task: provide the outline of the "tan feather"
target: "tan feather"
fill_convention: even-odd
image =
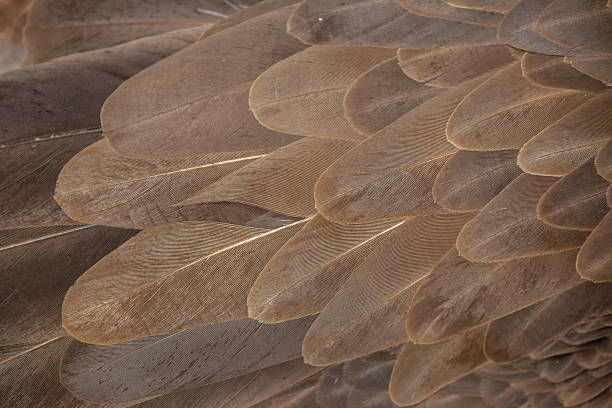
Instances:
[[[515,361],[525,356],[536,349],[545,345],[554,338],[564,333],[587,316],[609,311],[611,306],[609,293],[612,288],[611,284],[594,284],[590,282],[585,282],[577,286],[551,298],[492,322],[489,327],[486,338],[484,349],[489,359],[496,362],[504,362]]]
[[[612,57],[598,54],[593,54],[591,55],[569,55],[565,57],[565,61],[569,63],[572,67],[608,85],[608,86],[612,85]]]
[[[481,84],[460,103],[448,121],[447,132],[448,140],[459,148],[469,150],[499,150],[519,148],[532,137],[587,100],[589,96],[581,92],[563,91],[558,89],[539,87],[523,77],[520,64],[517,62]]]
[[[514,1],[514,6],[504,17],[498,27],[498,38],[509,45],[514,47],[532,52],[549,55],[564,55],[572,53],[576,53],[583,54],[578,50],[572,49],[553,42],[542,36],[534,30],[538,18],[545,8],[550,4],[552,0],[521,0],[519,1]]]
[[[137,404],[137,408],[162,408],[171,407],[194,408],[214,407],[221,408],[247,408],[271,397],[318,373],[324,367],[315,367],[304,364],[300,358],[288,362],[273,366],[238,377],[217,383],[201,387],[172,392],[152,399],[146,402]]]
[[[238,211],[225,213],[220,205],[212,206],[203,205],[199,206],[179,207],[174,205],[191,196],[205,186],[213,183],[224,176],[263,156],[270,151],[254,151],[205,154],[174,159],[143,159],[122,157],[112,150],[108,141],[104,139],[81,151],[65,166],[58,178],[55,193],[56,200],[69,217],[80,222],[131,228],[142,228],[182,221],[205,220],[221,222],[238,222],[259,216],[264,211],[244,209],[237,217],[231,217]]]
[[[581,281],[575,267],[577,249],[555,254],[512,260],[502,264],[494,263],[472,263],[459,256],[454,248],[433,270],[423,281],[412,303],[407,315],[407,332],[412,340],[419,343],[429,343],[442,340],[508,314],[578,285]]]
[[[592,230],[607,213],[609,209],[606,204],[605,194],[610,184],[596,173],[593,157],[573,171],[553,184],[541,197],[537,206],[537,214],[540,219],[554,227],[584,230]]]
[[[539,199],[557,179],[550,177],[543,177],[524,174],[516,179],[482,209],[478,215],[463,228],[457,240],[457,246],[460,255],[471,261],[498,261],[518,257],[533,256],[563,251],[574,248],[580,247],[588,235],[588,232],[558,229],[544,223],[537,217],[536,208]]]
[[[87,401],[116,403],[127,402],[180,390],[216,383],[289,361],[300,357],[300,347],[304,334],[312,321],[311,317],[275,325],[266,325],[247,319],[205,326],[182,331],[171,335],[147,337],[111,346],[92,345],[73,341],[62,357],[60,376],[62,384],[74,395]],[[135,379],[129,382],[126,378]],[[118,373],[126,373],[121,377]]]
[[[360,47],[352,45],[338,45],[329,47],[312,47],[280,62],[263,73],[253,84],[250,92],[249,105],[259,122],[270,129],[291,134],[351,140],[364,140],[363,135],[353,129],[344,115],[343,99],[348,87],[366,71],[395,55],[395,50],[377,47]]]
[[[554,88],[581,90],[587,92],[593,92],[602,90],[608,88],[603,83],[575,69],[569,64],[565,62],[563,56],[552,56],[530,53],[525,53],[521,61],[521,65],[523,76],[539,86]]]
[[[593,51],[606,54],[612,54],[612,42],[610,38],[610,28],[612,24],[612,9],[607,6],[606,0],[593,0],[577,3],[571,0],[556,0],[551,2],[540,15],[535,27],[535,31],[554,42],[573,49]]]
[[[564,406],[569,407],[577,406],[588,402],[602,393],[607,391],[612,385],[612,375],[610,375],[598,379],[589,384],[571,392],[563,392],[559,393],[559,399],[563,402]],[[605,401],[609,402],[609,396]]]
[[[370,220],[440,212],[442,208],[434,202],[431,191],[435,179],[440,169],[456,150],[446,139],[445,130],[447,120],[455,106],[474,85],[474,80],[463,85],[446,91],[420,105],[349,152],[323,173],[316,186],[315,197],[317,208],[326,218],[341,222],[364,222]]]
[[[345,360],[393,346],[406,340],[405,325],[399,315],[404,316],[411,299],[422,280],[444,256],[454,244],[457,234],[465,222],[474,215],[469,214],[442,214],[415,218],[396,228],[368,257],[366,261],[356,270],[321,313],[309,331],[304,341],[303,352],[307,363],[327,364]],[[379,336],[384,327],[385,336]]]
[[[484,206],[512,181],[522,173],[516,162],[516,151],[510,150],[486,152],[458,151],[442,168],[436,179],[432,190],[435,201],[444,208],[451,211],[471,211],[478,210]]]
[[[567,174],[581,164],[595,153],[609,140],[612,129],[612,91],[606,91],[598,94],[581,105],[541,132],[524,145],[519,153],[518,160],[519,165],[525,171],[533,174],[558,176]]]
[[[393,220],[363,224],[344,225],[332,223],[318,214],[310,221],[276,253],[260,274],[250,291],[248,299],[249,316],[264,322],[275,322],[298,318],[320,312],[349,277],[381,243],[397,228],[404,224],[403,220]]]
[[[208,222],[185,222],[147,229],[99,262],[79,279],[66,295],[62,311],[64,328],[74,337],[91,343],[110,344],[146,336],[169,333],[206,324],[235,320],[247,317],[246,299],[250,288],[268,260],[307,221],[299,221],[274,230],[268,230]]]
[[[453,6],[458,7],[469,8],[477,10],[493,11],[500,12],[505,12],[510,10],[516,4],[518,0],[443,0],[447,3]]]
[[[579,253],[577,263],[577,267],[578,271],[583,278],[591,280],[595,282],[607,282],[612,281],[612,253],[610,241],[612,237],[612,211],[609,211],[590,234]]]
[[[11,244],[0,249],[0,269],[3,275],[3,284],[0,288],[0,328],[0,345],[15,344],[36,341],[43,341],[65,335],[61,319],[61,306],[66,291],[81,274],[112,250],[134,235],[135,231],[87,225],[65,228],[44,232],[38,229],[35,235],[14,237]]]
[[[455,7],[448,4],[442,0],[399,0],[400,4],[410,12],[418,15],[445,19],[473,24],[496,27],[503,16],[502,14],[490,11],[472,9]]]
[[[392,58],[372,68],[352,83],[344,97],[344,113],[353,128],[366,135],[372,135],[429,99],[439,94],[442,90],[423,85],[407,77],[398,64],[397,58]]]
[[[211,184],[198,186],[203,188],[189,194],[189,198],[178,205],[190,205],[215,202],[236,202],[262,208],[295,217],[306,217],[315,214],[314,190],[315,184],[321,173],[356,143],[350,141],[314,138],[305,138],[278,149],[271,153],[252,162]]]
[[[497,45],[489,45],[487,46],[467,46],[445,47],[422,49],[400,49],[398,56],[400,65],[407,76],[417,81],[433,86],[447,88],[454,87],[465,81],[479,76],[486,73],[500,69],[516,61],[518,57],[516,52],[509,47]]]
[[[288,21],[288,32],[307,44],[332,44],[345,43],[394,47],[417,48],[444,46],[486,44],[498,44],[495,27],[491,27],[416,15],[403,8],[397,0],[352,0],[349,4],[342,0],[305,0]]]
[[[248,109],[248,91],[252,81],[269,66],[305,47],[285,32],[286,19],[293,9],[289,7],[267,13],[197,42],[179,53],[142,72],[124,84],[108,98],[101,113],[103,129],[113,148],[123,155],[133,157],[175,157],[216,152],[270,149],[282,146],[297,140],[294,136],[280,134],[264,128],[258,124]]]
[[[599,175],[607,180],[612,183],[612,140],[609,141],[600,149],[595,158],[595,164],[597,171]]]
[[[390,395],[394,402],[400,405],[408,405],[418,403],[446,385],[451,383],[485,364],[487,360],[482,351],[485,329],[477,328],[451,340],[434,344],[420,345],[409,343],[405,345],[394,368],[390,384]]]
[[[159,0],[155,1],[133,0],[127,5],[118,0],[82,1],[75,3],[68,0],[41,0],[35,2],[30,12],[25,32],[28,60],[32,63],[38,63],[75,53],[113,46],[147,36],[157,35],[170,31],[201,26],[206,30],[233,10],[229,5],[221,0],[193,1]],[[254,0],[245,0],[251,4]]]

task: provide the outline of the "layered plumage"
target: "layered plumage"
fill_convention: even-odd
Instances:
[[[0,32],[27,52],[26,66],[0,75],[0,272],[5,281],[0,298],[0,407],[288,407],[549,408],[568,407],[603,408],[612,405],[612,70],[612,4],[604,0],[319,0],[93,1],[37,0],[0,3]]]

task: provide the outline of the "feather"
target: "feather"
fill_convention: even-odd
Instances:
[[[320,312],[354,271],[361,265],[377,246],[386,239],[393,230],[404,224],[404,220],[394,220],[361,224],[342,225],[331,222],[318,214],[311,220],[274,255],[260,274],[250,291],[248,298],[249,316],[260,321],[272,323],[302,317]]]
[[[216,202],[236,202],[262,208],[295,217],[307,217],[315,214],[314,190],[315,184],[321,173],[356,143],[350,141],[314,138],[305,138],[282,147],[267,155],[249,163],[211,184],[201,189],[197,186],[180,205],[189,205]]]
[[[612,284],[594,284],[590,282],[585,282],[577,286],[551,298],[497,320],[491,323],[487,332],[484,349],[486,354],[490,360],[501,363],[515,361],[527,355],[533,351],[545,345],[554,338],[566,332],[573,326],[579,323],[587,316],[604,312],[612,307],[611,299],[609,295],[612,288]]]
[[[222,222],[243,220],[251,214],[248,208],[239,213],[245,217],[232,218],[232,213],[228,216],[221,211],[221,207],[198,206],[180,207],[174,205],[196,193],[203,187],[212,183],[226,175],[257,159],[265,156],[268,151],[254,151],[205,154],[175,159],[142,159],[122,157],[112,150],[107,140],[104,139],[88,147],[76,155],[63,169],[57,180],[55,199],[70,218],[80,222],[131,228],[143,228],[180,221],[205,220]],[[262,211],[254,210],[251,217],[261,216]]]
[[[0,101],[4,101],[0,116],[0,146],[23,142],[40,141],[81,130],[100,127],[100,110],[106,98],[126,79],[152,64],[185,47],[196,39],[203,31],[197,27],[154,37],[148,37],[114,47],[60,58],[50,62],[8,72],[0,76]]]
[[[595,164],[597,171],[599,175],[607,180],[612,183],[612,140],[610,140],[600,149],[595,158]]]
[[[330,367],[323,372],[320,378],[316,391],[315,401],[319,406],[327,408],[348,408],[347,401],[349,392],[351,391],[351,385],[347,383],[345,378],[343,378],[343,365],[336,365]]]
[[[487,379],[483,379],[479,387],[481,399],[487,404],[494,407],[504,407],[504,408],[521,406],[526,401],[524,393],[519,390],[515,389],[509,384],[505,382]]]
[[[249,100],[249,105],[258,121],[265,126],[277,131],[299,135],[352,140],[364,140],[363,135],[353,129],[344,115],[343,99],[350,85],[364,73],[373,67],[395,55],[395,50],[377,47],[363,47],[351,45],[337,45],[328,47],[311,47],[284,60],[273,66],[261,75],[252,85]]]
[[[304,364],[301,358],[259,370],[231,379],[197,388],[175,391],[135,405],[139,408],[164,408],[168,407],[197,408],[215,407],[220,408],[247,408],[299,383],[321,371],[323,367],[314,367]]]
[[[100,130],[84,130],[35,141],[23,142],[0,147],[0,151],[4,159],[0,167],[0,228],[18,228],[75,224],[75,221],[65,214],[53,198],[53,194],[57,178],[64,164],[82,149],[88,145],[100,139],[101,135]]]
[[[505,12],[511,10],[518,0],[443,0],[447,3],[453,6],[458,7],[469,8],[477,10],[493,11],[498,12]]]
[[[442,0],[398,0],[402,6],[412,13],[423,16],[433,17],[473,24],[496,27],[504,15],[495,12],[489,11],[455,7],[448,4]]]
[[[606,0],[588,0],[577,3],[572,0],[553,0],[540,14],[534,29],[539,34],[556,43],[573,49],[593,51],[606,54],[612,54],[612,42],[610,38],[612,23],[612,9],[608,7]]]
[[[288,22],[288,32],[306,44],[333,44],[344,43],[393,47],[418,48],[444,46],[486,44],[500,43],[496,37],[496,28],[417,15],[409,12],[395,0],[352,0],[348,2],[344,0],[305,0],[290,18]]]
[[[485,331],[483,328],[477,328],[450,340],[434,344],[420,345],[409,343],[405,345],[394,368],[390,383],[390,396],[397,405],[408,405],[420,402],[438,390],[480,367],[486,363],[486,358],[482,352],[482,348]]]
[[[149,337],[109,346],[90,345],[73,341],[62,357],[60,376],[63,385],[75,396],[88,401],[117,403],[137,400],[143,398],[210,384],[237,377],[298,358],[303,337],[313,318],[307,318],[276,325],[266,325],[247,319],[184,330],[171,335]],[[129,377],[139,381],[126,381]]]
[[[135,0],[125,2],[118,0],[86,1],[72,2],[68,0],[40,0],[35,2],[30,12],[25,34],[29,62],[36,64],[66,55],[113,46],[147,36],[159,35],[169,31],[201,26],[204,30],[210,27],[216,22],[223,20],[223,16],[233,11],[228,4],[220,0],[189,0],[185,1],[171,0],[159,0],[155,1]],[[254,0],[245,0],[252,4]]]
[[[559,398],[566,407],[571,407],[586,403],[604,392],[608,391],[609,387],[612,387],[612,375],[610,375],[598,379],[589,384],[571,392],[559,392]],[[611,400],[607,399],[608,403]]]
[[[578,271],[583,278],[591,280],[595,282],[608,282],[612,281],[612,253],[610,244],[612,237],[612,211],[609,211],[589,236],[580,251],[577,261],[577,267]]]
[[[104,131],[114,149],[123,155],[131,157],[175,157],[226,151],[260,150],[280,147],[295,141],[296,137],[267,130],[258,124],[248,109],[248,92],[252,81],[269,66],[301,50],[305,47],[285,32],[285,22],[293,7],[276,10],[259,16],[200,41],[140,73],[124,83],[108,98],[101,113],[101,119]]]
[[[319,378],[314,377],[307,381],[297,385],[267,400],[253,406],[250,408],[323,408],[316,403],[316,391],[318,387]]]
[[[406,340],[405,325],[399,315],[403,316],[416,290],[423,279],[454,245],[457,234],[465,222],[471,218],[474,214],[439,214],[423,217],[418,217],[408,221],[391,232],[388,236],[368,257],[366,261],[352,275],[322,311],[305,338],[303,349],[304,356],[307,362],[317,364],[328,364],[352,358],[396,345]],[[385,337],[379,335],[383,329],[373,330],[373,324],[384,328]]]
[[[75,225],[63,225],[61,226],[37,227],[24,228],[6,229],[0,230],[0,251],[7,250],[27,243],[31,243],[60,235],[65,232],[75,229]]]
[[[429,343],[440,341],[508,314],[578,285],[581,281],[575,266],[578,250],[573,250],[530,258],[522,258],[509,261],[502,264],[490,263],[472,263],[459,256],[454,248],[433,270],[424,280],[416,294],[407,315],[407,332],[411,339],[418,343]]]
[[[446,47],[423,49],[400,49],[398,55],[400,65],[407,76],[415,80],[431,86],[450,88],[489,72],[495,71],[515,62],[517,58],[516,52],[509,47],[497,45],[487,46],[468,46]]]
[[[592,55],[567,55],[564,60],[574,68],[608,85],[608,86],[612,85],[612,57],[603,55],[594,54]]]
[[[585,230],[593,230],[608,211],[605,195],[609,185],[607,181],[599,176],[596,171],[593,158],[591,158],[573,171],[556,182],[541,196],[536,209],[538,217],[546,223],[558,228]]]
[[[567,174],[577,167],[599,150],[601,146],[609,140],[612,129],[612,91],[606,91],[598,94],[561,118],[556,122],[542,131],[523,146],[518,157],[518,163],[524,171],[534,174],[559,176]]]
[[[565,62],[563,57],[559,56],[552,56],[529,53],[525,53],[521,61],[521,67],[523,76],[534,83],[539,86],[554,88],[581,90],[587,92],[591,92],[600,91],[607,88],[603,83],[575,69],[569,64]]]
[[[574,248],[581,247],[589,232],[558,229],[544,223],[537,217],[536,208],[539,199],[557,179],[550,177],[535,176],[524,174],[516,179],[483,208],[477,216],[465,225],[457,240],[457,246],[460,255],[471,261],[497,261],[520,257],[533,256],[563,251]]]
[[[32,408],[120,408],[106,405],[98,405],[88,404],[77,399],[68,392],[60,383],[58,375],[58,367],[60,358],[70,341],[67,336],[49,341],[34,349],[0,365],[0,387],[2,394],[0,401],[0,407],[5,408],[25,407]]]
[[[522,0],[518,1],[514,1],[515,5],[504,17],[498,27],[498,38],[509,45],[524,50],[537,53],[551,55],[582,54],[579,50],[575,50],[550,41],[542,36],[534,30],[538,18],[544,9],[550,4],[552,0]]]
[[[74,337],[90,343],[109,344],[157,334],[163,334],[211,323],[235,320],[247,317],[246,301],[249,290],[266,263],[283,244],[304,225],[305,219],[274,230],[255,228],[208,222],[184,222],[146,229],[91,268],[69,289],[64,301],[62,313],[64,327]]]
[[[575,92],[537,86],[522,76],[520,64],[518,62],[496,74],[472,91],[458,106],[448,121],[447,132],[448,140],[459,148],[467,150],[493,150],[518,149],[532,137],[587,100],[590,96],[581,92]]]
[[[284,7],[287,7],[299,2],[301,0],[254,0],[258,3],[240,9],[237,11],[233,11],[225,18],[218,21],[210,28],[204,32],[200,38],[200,40],[211,36],[226,29],[231,28],[251,19]],[[251,4],[255,1],[251,0],[248,4]],[[224,2],[227,6],[227,1]]]
[[[472,211],[481,209],[512,181],[522,173],[516,162],[517,152],[512,150],[501,150],[503,151],[483,152],[459,151],[442,167],[436,179],[432,190],[434,199],[440,206],[451,211]]]
[[[447,120],[455,106],[472,89],[475,79],[463,85],[446,91],[420,105],[355,148],[338,160],[323,173],[315,188],[315,198],[317,209],[326,217],[337,222],[362,222],[379,219],[441,212],[441,207],[434,202],[431,191],[435,179],[440,169],[456,150],[446,139],[445,130]]]
[[[442,90],[423,85],[407,77],[398,64],[397,58],[392,58],[375,66],[363,74],[351,84],[344,98],[344,114],[354,129],[365,135],[372,135],[429,99],[439,94]]]
[[[12,344],[46,340],[65,335],[61,320],[61,305],[65,294],[70,286],[79,276],[100,259],[132,236],[135,231],[93,226],[77,226],[53,232],[49,231],[44,236],[40,230],[36,236],[23,236],[20,242],[16,240],[10,245],[0,249],[0,268],[2,272],[3,284],[0,288],[0,328],[0,345]]]
[[[58,338],[53,338],[45,342],[41,342],[37,341],[18,344],[13,344],[0,346],[0,366],[5,363],[11,360],[15,359],[44,345],[49,342],[55,341]]]

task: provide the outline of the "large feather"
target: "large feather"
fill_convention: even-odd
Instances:
[[[608,182],[597,174],[593,158],[591,158],[573,171],[556,182],[541,197],[537,206],[537,214],[540,219],[553,226],[561,228],[588,230],[594,229],[602,218],[607,214],[608,210],[605,194],[609,186]]]
[[[584,93],[537,86],[522,76],[521,65],[517,62],[483,83],[472,92],[460,103],[448,122],[447,133],[449,141],[459,148],[469,150],[498,150],[519,148],[532,137],[587,100],[589,95]]]
[[[318,373],[324,367],[315,367],[304,364],[300,358],[257,371],[238,377],[217,383],[201,387],[172,392],[150,400],[146,402],[137,404],[137,408],[165,408],[170,407],[193,408],[205,408],[209,407],[224,408],[247,408],[271,397]]]
[[[185,222],[150,228],[142,232],[98,263],[78,280],[66,295],[63,307],[63,325],[72,336],[91,343],[110,344],[156,334],[164,334],[205,324],[247,318],[247,295],[253,283],[266,263],[285,242],[302,227],[305,221],[300,221],[274,230],[263,229],[208,222]]]
[[[578,271],[583,278],[598,282],[608,282],[612,281],[612,248],[611,244],[612,234],[612,210],[610,210],[594,229],[584,244],[578,256],[577,265]]]
[[[316,186],[315,197],[317,208],[325,217],[342,222],[363,222],[371,220],[437,212],[441,212],[441,207],[435,203],[431,191],[436,176],[449,157],[457,151],[446,139],[445,129],[447,120],[454,108],[472,88],[477,79],[446,91],[420,105],[349,152],[323,173]]]
[[[518,157],[518,163],[524,171],[534,174],[559,176],[567,174],[599,150],[603,144],[609,140],[612,129],[612,91],[603,91],[584,103],[541,132],[522,147]]]
[[[411,339],[418,343],[429,343],[442,340],[525,307],[577,285],[582,281],[575,268],[577,249],[555,254],[512,260],[502,264],[490,263],[472,263],[459,256],[454,248],[433,270],[424,280],[414,298],[407,316],[407,330]]]
[[[46,340],[64,335],[61,318],[61,306],[65,293],[73,282],[92,265],[133,235],[136,231],[94,226],[77,226],[57,231],[38,232],[33,236],[22,235],[21,240],[14,239],[12,244],[0,249],[0,268],[2,272],[3,284],[0,288],[0,345]]]
[[[453,211],[471,211],[478,210],[484,206],[512,181],[522,173],[516,162],[517,152],[512,150],[500,150],[502,151],[484,152],[459,151],[442,167],[435,181],[432,192],[435,201],[444,208]]]
[[[252,81],[269,66],[304,48],[301,43],[285,33],[285,22],[293,8],[289,7],[267,13],[199,41],[181,52],[140,73],[117,89],[106,102],[101,114],[103,129],[113,148],[126,156],[139,157],[173,157],[224,151],[238,151],[277,148],[298,139],[293,136],[280,134],[264,128],[258,124],[248,109],[248,92]]]
[[[571,0],[553,0],[540,15],[535,27],[535,31],[554,42],[573,49],[588,50],[612,55],[612,41],[610,37],[612,24],[612,8],[608,7],[607,0],[589,0],[578,2]]]
[[[585,55],[570,55],[565,57],[565,60],[576,69],[600,81],[605,83],[609,86],[612,85],[612,56],[601,55],[597,54],[589,54]]]
[[[461,8],[452,6],[441,0],[398,0],[406,9],[412,13],[419,15],[439,18],[468,23],[496,27],[502,18],[502,14],[490,11],[479,10],[467,8]]]
[[[496,37],[496,28],[418,15],[409,12],[394,0],[305,0],[288,21],[288,32],[307,44],[331,44],[344,43],[412,48],[500,43]]]
[[[585,282],[580,285],[566,291],[556,296],[497,320],[491,323],[487,335],[484,348],[489,359],[498,362],[506,362],[515,361],[525,356],[536,349],[547,344],[552,339],[563,334],[580,322],[587,316],[609,312],[612,305],[610,296],[611,284],[596,284]]]
[[[552,56],[530,53],[526,53],[522,58],[521,65],[523,76],[540,86],[555,88],[582,90],[586,92],[591,92],[598,91],[608,88],[603,83],[575,69],[569,64],[565,62],[563,56]]]
[[[197,187],[181,205],[188,205],[226,201],[241,203],[296,217],[306,217],[315,214],[314,190],[315,184],[321,173],[356,143],[350,141],[314,138],[304,138],[277,150],[246,165],[206,187],[200,190]]]
[[[580,52],[550,41],[533,30],[535,26],[539,16],[546,7],[550,4],[552,0],[522,0],[518,1],[512,1],[515,5],[504,17],[498,28],[498,35],[499,39],[514,47],[532,52],[550,55],[563,55],[576,52]]]
[[[588,232],[569,230],[557,229],[541,221],[537,216],[536,208],[539,199],[557,179],[550,177],[535,176],[524,174],[516,179],[482,209],[478,215],[464,227],[457,240],[457,246],[460,255],[471,261],[494,261],[510,259],[516,257],[532,256],[563,251],[568,249],[580,247],[588,235]]]
[[[29,61],[34,64],[70,54],[113,46],[143,37],[161,34],[170,31],[200,26],[204,29],[221,20],[234,10],[223,0],[158,0],[154,1],[136,0],[123,1],[119,0],[86,1],[82,0],[75,3],[68,0],[40,0],[35,2],[30,12],[25,33]],[[256,0],[240,0],[248,4],[254,4]]]
[[[277,131],[299,135],[354,140],[364,139],[363,135],[353,129],[344,115],[343,99],[348,88],[359,76],[373,67],[395,55],[395,50],[377,47],[362,47],[351,45],[338,45],[329,47],[311,47],[284,60],[273,66],[265,72],[254,82],[250,92],[249,103],[254,115],[264,126]]]
[[[2,146],[0,148],[3,159],[0,170],[0,228],[22,228],[32,226],[45,226],[75,224],[77,223],[67,216],[53,199],[53,194],[57,177],[65,163],[73,156],[86,146],[100,139],[101,133],[97,130],[83,130],[69,133],[50,138],[44,138],[39,141],[35,140]]]
[[[377,132],[403,115],[441,92],[441,90],[421,84],[407,77],[398,64],[397,58],[392,58],[372,68],[352,83],[344,98],[344,113],[353,128],[366,135],[371,135]]]
[[[400,65],[405,74],[415,80],[431,86],[450,88],[470,79],[474,78],[491,71],[497,70],[516,61],[518,54],[509,47],[496,45],[488,46],[467,46],[445,47],[422,49],[400,49],[398,55]]]
[[[248,303],[250,317],[266,322],[284,321],[320,312],[336,293],[351,274],[392,231],[403,224],[405,220],[393,220],[363,224],[342,225],[331,222],[318,214],[299,232],[286,243],[268,263],[257,279],[249,294]]]
[[[421,281],[444,256],[447,251],[454,245],[457,234],[465,222],[471,218],[474,214],[443,214],[414,218],[395,229],[388,236],[368,257],[366,261],[356,270],[321,313],[309,331],[304,342],[303,350],[306,361],[317,364],[327,364],[352,358],[396,345],[406,338],[403,320],[407,306]],[[385,328],[385,336],[380,336],[380,330],[373,330],[372,325]]]
[[[477,328],[453,339],[435,344],[421,345],[410,343],[405,345],[394,368],[390,384],[390,394],[393,401],[400,405],[408,405],[420,402],[441,388],[470,373],[487,362],[487,360],[482,351],[485,329]]]
[[[131,228],[145,228],[157,225],[181,221],[204,220],[239,223],[261,215],[262,211],[253,209],[251,214],[248,208],[243,211],[224,211],[222,206],[197,205],[184,207],[174,205],[191,196],[205,186],[257,159],[265,156],[268,151],[254,151],[205,154],[174,159],[149,159],[127,158],[118,155],[104,139],[81,151],[64,167],[57,181],[55,199],[70,218],[81,222]]]
[[[149,337],[109,346],[90,345],[73,341],[62,358],[61,371],[61,380],[71,393],[85,400],[99,402],[126,402],[188,388],[206,385],[229,379],[298,358],[303,337],[313,318],[307,318],[276,325],[266,325],[247,319],[184,330],[171,335]]]

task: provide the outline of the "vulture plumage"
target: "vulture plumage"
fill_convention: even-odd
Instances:
[[[394,408],[611,408],[612,397],[612,0],[0,0],[0,311],[0,408]]]

